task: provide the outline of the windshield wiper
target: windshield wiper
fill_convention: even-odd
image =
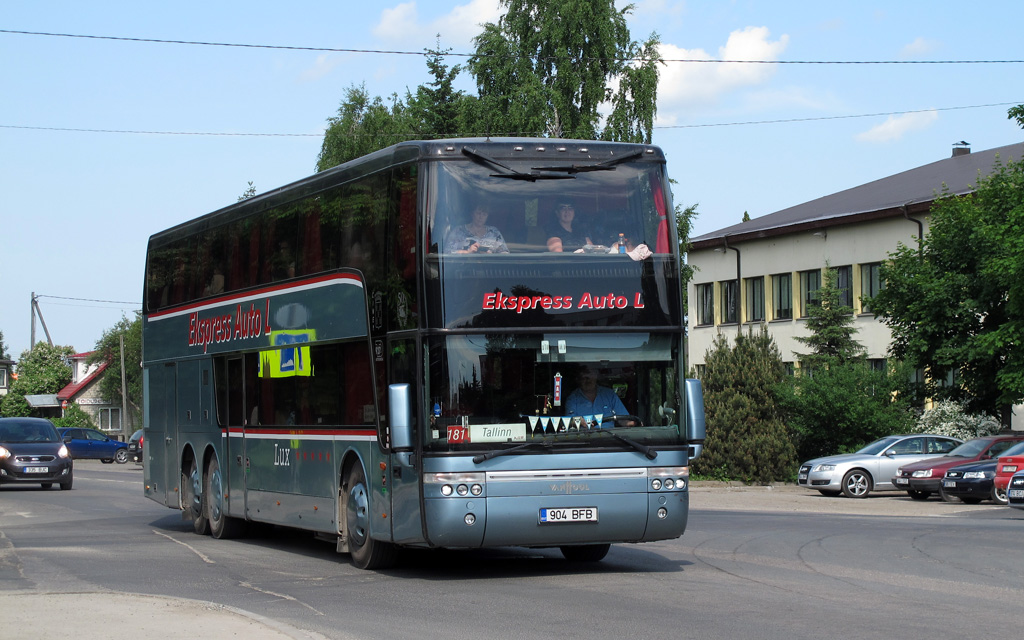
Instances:
[[[506,165],[493,158],[477,152],[467,147],[462,147],[462,153],[468,157],[481,164],[489,164],[508,171],[509,173],[490,174],[491,177],[530,181],[545,180],[574,179],[574,176],[568,175],[564,176],[558,175],[544,175],[533,173],[524,173]]]
[[[658,452],[652,447],[640,443],[636,441],[621,435],[611,430],[607,430],[606,433],[643,454],[650,460],[654,460],[658,456]]]
[[[548,453],[554,444],[549,441],[532,441],[506,449],[494,450],[474,456],[472,460],[475,464],[479,464],[487,460],[497,457],[510,454],[534,446],[540,446],[546,448]]]
[[[548,167],[532,167],[531,169],[535,171],[542,171],[563,172],[569,174],[597,171],[613,171],[617,165],[643,156],[642,150],[636,152],[595,164],[587,165],[554,166]]]

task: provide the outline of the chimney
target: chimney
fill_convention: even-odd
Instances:
[[[952,157],[956,157],[969,154],[971,152],[969,143],[965,141],[961,141],[953,144]]]

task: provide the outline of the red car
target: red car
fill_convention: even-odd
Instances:
[[[995,491],[1005,493],[1007,489],[1010,479],[1017,471],[1024,470],[1024,448],[1014,447],[1014,449],[1006,451],[1006,455],[999,456],[995,471],[994,485]]]
[[[900,467],[892,480],[894,488],[906,490],[910,497],[919,500],[924,500],[934,493],[942,494],[942,480],[946,470],[952,467],[971,462],[995,458],[1015,444],[1024,441],[1024,435],[1005,435],[980,437],[965,442],[943,456],[930,458]],[[1024,469],[1024,456],[1021,456],[1021,464]]]

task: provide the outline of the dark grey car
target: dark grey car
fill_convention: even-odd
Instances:
[[[0,419],[0,484],[15,483],[38,483],[46,490],[57,482],[63,490],[71,489],[73,484],[73,463],[67,447],[50,421],[38,418],[12,417]]]

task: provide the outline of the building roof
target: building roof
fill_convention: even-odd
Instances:
[[[997,165],[1024,159],[1024,142],[972,153],[964,153],[890,176],[690,239],[692,246],[697,249],[721,245],[724,238],[734,241],[779,235],[806,228],[816,228],[868,219],[926,212],[937,194],[959,195],[973,191],[980,175],[990,174]]]
[[[80,381],[75,383],[70,383],[60,390],[56,395],[60,400],[73,400],[77,394],[103,373],[108,366],[110,362],[104,362],[88,375]]]

